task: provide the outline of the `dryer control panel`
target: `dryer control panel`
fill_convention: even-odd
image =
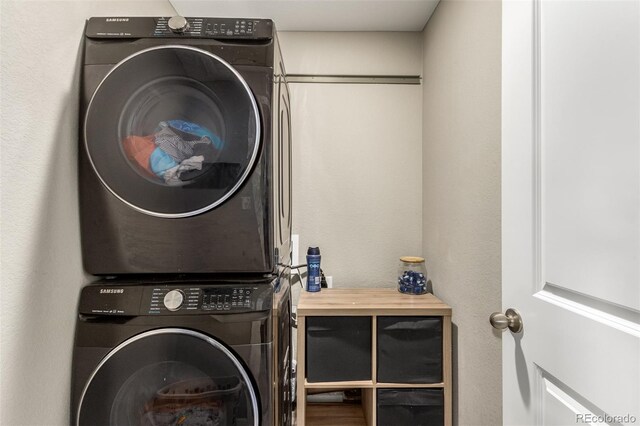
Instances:
[[[187,17],[93,17],[88,20],[85,32],[86,36],[92,38],[104,38],[111,39],[157,37],[186,38],[237,39],[267,40],[273,38],[273,21],[268,19]]]

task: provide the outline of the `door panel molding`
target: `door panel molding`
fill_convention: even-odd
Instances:
[[[598,407],[593,404],[578,392],[536,364],[536,382],[539,398],[537,398],[536,415],[539,425],[559,425],[558,420],[561,419],[568,424],[580,424],[579,418],[585,419],[589,416],[607,416],[608,414]],[[620,425],[620,423],[608,423],[614,425]],[[591,423],[584,420],[585,424]]]
[[[531,72],[532,78],[532,94],[531,98],[532,104],[531,110],[532,114],[532,143],[533,151],[532,155],[533,187],[533,196],[532,205],[534,210],[532,214],[534,228],[533,232],[534,278],[534,293],[541,291],[544,286],[543,255],[544,239],[543,206],[543,190],[544,186],[542,164],[542,93],[541,70],[541,45],[540,0],[532,0],[532,68]]]
[[[640,119],[629,117],[630,113],[638,111],[638,102],[629,101],[628,93],[640,90],[638,54],[640,43],[631,41],[634,37],[640,40],[637,3],[623,1],[563,2],[532,0],[532,128],[534,165],[534,190],[536,290],[541,292],[547,283],[631,309],[640,310],[640,295],[637,290],[639,275],[640,249],[638,244],[640,193],[639,156],[637,141],[640,136]]]
[[[541,291],[535,294],[534,297],[603,324],[640,338],[640,312],[630,308],[588,295],[584,294],[549,283],[546,283]]]

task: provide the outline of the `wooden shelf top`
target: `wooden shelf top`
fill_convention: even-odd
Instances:
[[[434,383],[392,383],[378,382],[374,384],[372,380],[358,381],[324,382],[308,382],[305,378],[304,387],[308,389],[329,389],[333,390],[340,389],[365,388],[444,388],[444,382]]]
[[[395,288],[332,288],[323,289],[319,292],[302,292],[298,303],[297,316],[313,316],[320,315],[325,316],[348,315],[418,315],[451,316],[451,308],[431,294],[417,295],[402,294]]]

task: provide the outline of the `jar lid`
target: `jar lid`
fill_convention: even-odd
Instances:
[[[426,260],[424,258],[420,257],[409,256],[405,256],[400,258],[401,261],[407,263],[422,263]]]

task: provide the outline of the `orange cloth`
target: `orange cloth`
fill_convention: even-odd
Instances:
[[[155,176],[151,169],[149,160],[152,153],[155,150],[156,146],[154,142],[154,136],[130,136],[124,139],[122,143],[125,152],[129,158],[131,160],[138,164],[142,169],[148,172],[151,176]]]

